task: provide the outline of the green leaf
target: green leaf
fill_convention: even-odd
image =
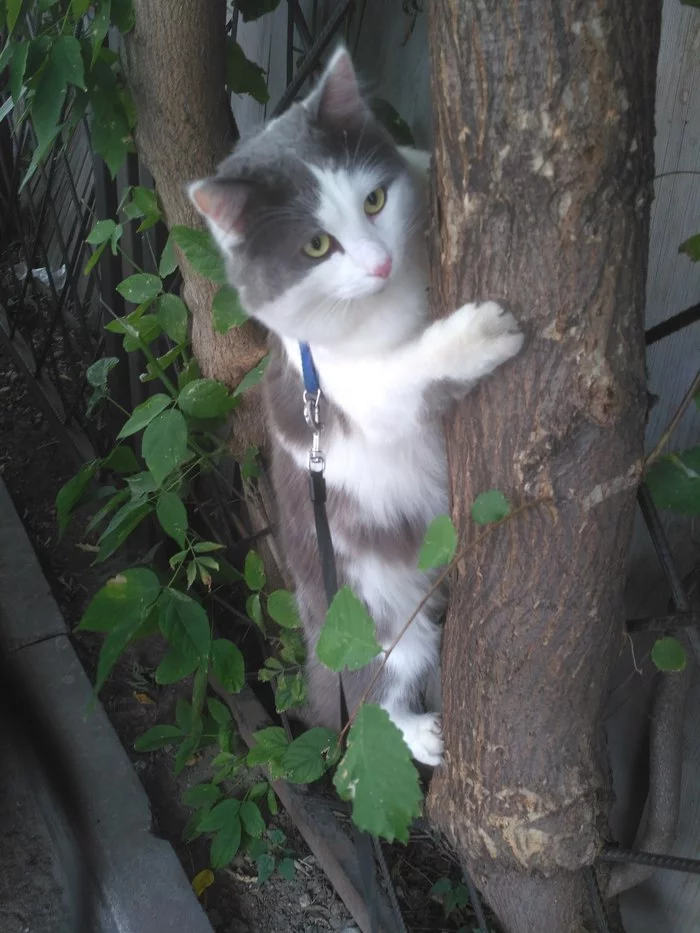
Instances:
[[[275,10],[279,5],[282,0],[238,0],[237,7],[242,17],[244,22],[249,22],[257,19],[266,14]]]
[[[183,368],[178,375],[178,387],[181,390],[188,384],[201,376],[201,372],[197,360],[193,357]]]
[[[52,69],[55,79],[60,81],[63,85],[70,84],[83,90],[86,89],[85,82],[84,67],[80,43],[73,35],[61,35],[54,40],[51,52],[51,59]]]
[[[107,248],[108,241],[101,243],[97,249],[93,251],[83,270],[83,275],[85,276],[89,275]]]
[[[242,832],[240,818],[230,820],[226,827],[217,833],[212,843],[210,853],[210,857],[212,868],[222,868],[230,862],[236,855],[240,847]]]
[[[66,84],[58,79],[50,59],[38,81],[31,109],[31,118],[37,136],[38,146],[41,150],[55,139],[60,129],[57,125],[60,117],[62,105],[66,94]]]
[[[244,570],[244,577],[246,584],[251,590],[258,591],[264,587],[266,580],[263,561],[256,551],[252,550],[247,553]]]
[[[347,749],[334,777],[334,784],[341,798],[352,802],[354,823],[362,830],[392,842],[396,839],[407,843],[411,821],[420,814],[421,792],[417,772],[411,761],[411,755],[400,731],[390,719],[386,711],[373,704],[365,704],[360,709],[348,734]]]
[[[270,812],[273,816],[277,815],[278,809],[277,798],[274,789],[270,787],[267,794],[267,805]]]
[[[660,508],[691,515],[700,514],[700,446],[662,456],[652,464],[646,474],[645,480],[655,504]]]
[[[86,377],[88,384],[95,388],[99,388],[106,389],[107,387],[109,373],[117,366],[119,362],[118,358],[112,357],[99,359],[89,366],[86,372]]]
[[[125,351],[130,352],[139,349],[144,345],[149,346],[161,333],[160,325],[155,315],[149,314],[144,314],[133,324],[128,325],[136,330],[136,335],[129,332],[125,334],[123,343]]]
[[[104,468],[123,475],[136,473],[140,470],[140,466],[136,457],[133,451],[127,444],[116,446],[105,459],[103,464]]]
[[[301,705],[305,702],[307,694],[305,681],[302,674],[299,670],[293,677],[289,678],[288,673],[278,676],[275,692],[275,707],[278,712],[283,712],[289,709],[297,707]]]
[[[171,405],[173,400],[170,396],[161,393],[152,396],[135,408],[128,420],[121,429],[116,438],[123,439],[136,433],[146,427],[158,415]]]
[[[147,752],[157,750],[173,744],[177,741],[182,739],[182,732],[178,726],[166,724],[154,726],[136,739],[133,746],[135,751],[140,752]]]
[[[203,783],[190,788],[184,792],[181,799],[185,806],[196,809],[202,809],[206,808],[207,811],[217,803],[222,795],[222,791],[219,786],[211,783]]]
[[[258,868],[258,880],[259,884],[264,884],[272,874],[274,870],[276,861],[274,856],[269,853],[264,853],[256,859],[256,861]]]
[[[22,9],[23,0],[7,0],[6,6],[7,8],[7,23],[10,34],[14,29]]]
[[[182,411],[190,417],[202,419],[216,418],[227,414],[235,404],[232,399],[227,388],[223,383],[210,379],[197,379],[187,384],[182,390],[178,398],[178,404]]]
[[[257,744],[247,753],[247,764],[251,767],[262,764],[267,766],[273,779],[281,777],[283,773],[282,761],[286,750],[289,744],[285,731],[279,727],[270,727],[253,733]]]
[[[346,668],[353,670],[363,667],[381,652],[381,646],[377,643],[376,626],[361,602],[347,586],[343,586],[335,596],[328,610],[325,623],[321,631],[316,649],[317,656],[324,665],[337,672],[341,672]]]
[[[199,665],[199,658],[191,654],[184,654],[177,648],[171,647],[156,669],[155,674],[156,683],[163,685],[168,685],[182,680],[191,675]]]
[[[215,698],[209,697],[207,701],[207,706],[210,714],[215,721],[220,726],[226,726],[230,724],[232,720],[231,712],[225,704]]]
[[[700,261],[700,234],[696,234],[685,241],[679,246],[679,253],[684,253],[694,262]]]
[[[163,412],[156,416],[147,426],[143,436],[142,447],[142,455],[157,484],[160,486],[164,480],[187,456],[187,428],[184,417],[180,412],[171,409]]]
[[[233,798],[220,802],[214,809],[203,815],[199,823],[199,828],[204,832],[215,832],[225,827],[231,820],[239,818],[241,802]]]
[[[16,105],[21,97],[30,46],[30,42],[21,42],[13,46],[7,46],[11,49],[12,59],[10,73],[10,90],[12,99]]]
[[[138,304],[151,300],[158,296],[162,290],[162,281],[158,276],[146,273],[139,273],[128,277],[121,282],[116,286],[116,290],[127,300],[133,303]]]
[[[156,313],[157,319],[163,331],[177,344],[186,342],[188,334],[188,311],[186,306],[180,298],[174,295],[167,293],[160,296]]]
[[[71,12],[75,20],[77,20],[83,17],[88,10],[91,0],[71,0]]]
[[[100,53],[103,41],[107,35],[109,28],[111,16],[111,0],[99,0],[95,8],[95,13],[89,29],[89,34],[93,48],[91,64],[94,66]]]
[[[319,779],[338,758],[338,734],[331,729],[315,727],[308,730],[296,739],[287,747],[282,762],[286,779],[294,783],[310,783]]]
[[[492,523],[500,520],[506,517],[511,511],[511,505],[502,492],[495,489],[479,494],[472,505],[471,514],[473,519],[477,524],[482,525]]]
[[[153,506],[147,503],[129,503],[119,510],[100,537],[99,542],[99,550],[94,563],[99,563],[108,559],[124,542],[141,522],[153,512]]]
[[[123,571],[112,578],[97,592],[88,606],[78,626],[82,630],[105,632],[111,630],[124,617],[133,617],[143,622],[160,593],[161,585],[155,573],[145,568],[137,568]]]
[[[262,630],[264,631],[264,622],[261,601],[259,593],[254,593],[247,598],[246,603],[246,613],[251,620]]]
[[[123,34],[127,33],[134,27],[134,19],[133,4],[132,0],[112,0],[111,9],[111,21],[118,29]]]
[[[260,383],[263,377],[270,359],[269,354],[261,359],[259,364],[246,374],[241,382],[233,393],[233,397],[236,397]]]
[[[279,625],[286,629],[298,629],[301,625],[301,621],[299,617],[295,596],[291,592],[284,590],[276,590],[269,595],[267,603],[267,610],[272,619]]]
[[[158,602],[159,625],[164,638],[184,657],[204,660],[208,658],[211,645],[211,637],[209,620],[203,607],[189,596],[178,590],[169,587],[163,589]]]
[[[143,621],[135,615],[121,618],[118,622],[109,632],[101,647],[97,667],[95,682],[95,692],[98,694],[119,658],[130,643],[137,635]]]
[[[86,239],[86,242],[92,245],[98,245],[107,241],[110,239],[117,226],[113,220],[110,219],[106,220],[98,221]]]
[[[169,235],[162,253],[158,269],[160,277],[163,278],[173,273],[178,266],[174,248],[174,242],[171,236]]]
[[[156,515],[164,531],[178,543],[180,547],[184,547],[188,523],[187,510],[181,499],[175,492],[167,491],[162,491],[159,496],[156,508]]]
[[[259,449],[255,446],[248,447],[240,464],[241,475],[243,479],[250,479],[259,477],[261,474],[261,468],[258,461]]]
[[[59,532],[62,535],[68,525],[72,511],[78,503],[101,465],[101,460],[92,460],[82,466],[75,476],[74,476],[63,485],[56,496],[56,509]]]
[[[214,676],[229,693],[238,693],[245,684],[245,668],[243,656],[238,648],[228,639],[215,639],[211,647],[212,671]]]
[[[260,838],[265,831],[266,825],[264,820],[257,805],[250,800],[246,800],[241,803],[240,812],[240,817],[245,831],[251,836],[255,838]]]
[[[210,234],[204,231],[194,229],[181,225],[175,225],[171,228],[170,236],[182,251],[188,261],[196,272],[220,285],[226,284],[226,276],[223,260]]]
[[[418,568],[422,570],[426,570],[448,564],[452,561],[457,547],[458,539],[456,530],[449,516],[443,515],[435,518],[428,527],[419,555]]]
[[[294,881],[296,870],[294,859],[287,857],[283,857],[277,865],[277,870],[281,876],[285,878],[288,881]]]
[[[232,38],[228,37],[226,41],[226,86],[235,94],[248,94],[261,104],[267,103],[269,99],[269,93],[267,87],[265,72],[260,66],[248,59],[240,45]]]
[[[241,305],[237,290],[229,285],[223,285],[218,291],[212,302],[212,313],[213,327],[216,332],[226,334],[231,328],[240,326],[247,321],[248,317]]]
[[[658,669],[664,672],[677,672],[685,669],[687,660],[685,649],[676,638],[669,636],[658,639],[653,646],[651,654],[652,661]]]

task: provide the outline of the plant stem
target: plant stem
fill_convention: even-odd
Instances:
[[[655,447],[645,461],[645,468],[648,469],[662,454],[663,450],[694,397],[700,390],[700,370],[698,370],[689,388],[681,402],[678,408]]]

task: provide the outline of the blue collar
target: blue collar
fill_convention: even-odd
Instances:
[[[310,395],[317,395],[320,390],[320,386],[318,376],[309,345],[308,343],[299,343],[301,358],[304,387],[306,391]]]

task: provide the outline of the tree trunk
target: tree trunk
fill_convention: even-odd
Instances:
[[[186,194],[186,184],[212,173],[218,163],[230,153],[237,136],[225,85],[225,0],[134,0],[135,27],[125,40],[125,60],[127,77],[137,112],[137,149],[154,177],[168,226],[179,224],[200,228],[200,219]],[[214,333],[211,322],[211,303],[217,287],[194,272],[181,257],[185,283],[184,296],[192,315],[192,347],[205,376],[219,379],[234,388],[266,352],[262,330],[251,322],[224,335]],[[236,412],[234,427],[235,452],[243,451],[251,444],[262,445],[263,431],[259,395],[254,391],[244,395],[244,403]]]
[[[517,505],[546,496],[552,503],[520,514],[470,550],[456,569],[443,649],[446,765],[435,774],[428,803],[431,816],[452,840],[508,933],[574,933],[583,929],[587,898],[579,869],[592,863],[602,845],[611,790],[601,718],[611,664],[621,644],[626,557],[642,460],[645,405],[643,318],[649,211],[652,194],[655,75],[660,26],[660,0],[481,0],[477,3],[446,0],[428,5],[436,134],[436,179],[433,240],[433,301],[436,314],[448,313],[468,300],[498,299],[521,320],[529,340],[521,356],[471,394],[447,425],[454,517],[464,543],[473,542],[480,531],[470,519],[470,503],[484,490],[499,488]]]

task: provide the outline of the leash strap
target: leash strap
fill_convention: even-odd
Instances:
[[[321,388],[309,344],[301,343],[300,348],[303,378],[305,390],[303,394],[305,419],[312,432],[312,443],[309,455],[309,484],[310,496],[313,506],[318,549],[326,601],[330,605],[338,590],[337,570],[333,545],[326,507],[325,458],[320,448],[320,437],[323,426],[320,417]],[[368,909],[371,933],[378,933],[378,890],[375,870],[372,840],[368,834],[360,830],[352,822],[354,842],[358,858],[360,879]],[[338,674],[341,728],[345,727],[349,719],[348,705],[341,674]]]

